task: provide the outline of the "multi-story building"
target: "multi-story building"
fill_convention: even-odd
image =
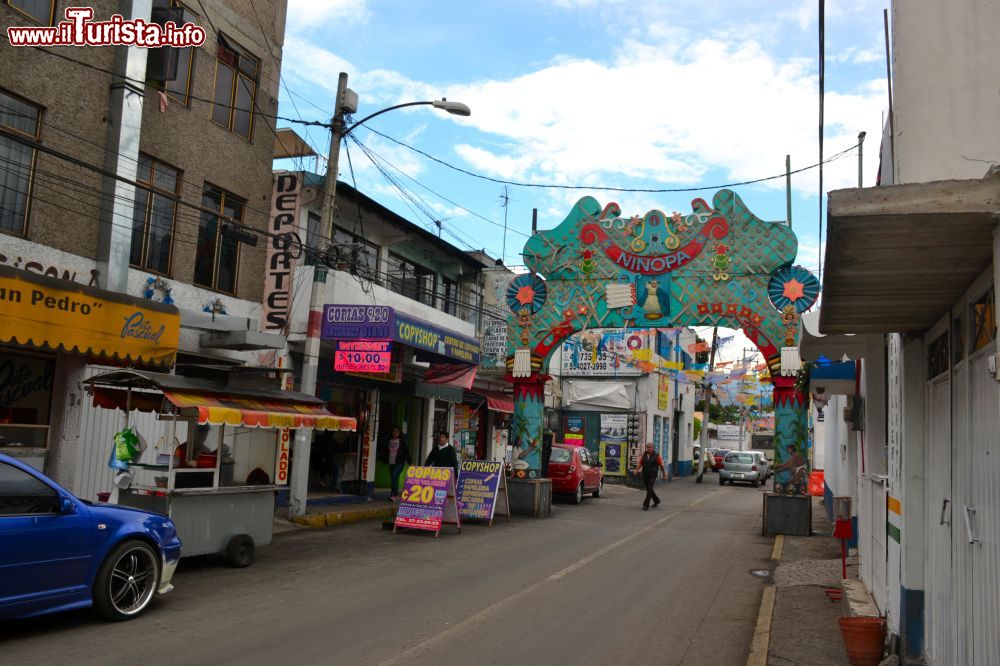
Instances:
[[[998,229],[1000,130],[996,122],[1000,48],[994,36],[1000,25],[1000,9],[994,3],[940,3],[930,0],[892,2],[892,99],[882,144],[879,187],[831,192],[829,198],[823,305],[815,328],[802,345],[836,360],[845,355],[859,363],[847,364],[845,376],[813,383],[842,383],[827,405],[826,466],[832,493],[854,498],[861,576],[907,656],[922,657],[928,664],[1000,664],[1000,644],[996,631],[1000,610],[1000,379],[997,369],[998,356],[996,284],[1000,281],[1000,233]]]
[[[693,418],[696,400],[695,386],[678,378],[677,368],[684,365],[684,349],[695,341],[695,332],[687,328],[671,330],[596,329],[574,334],[553,354],[553,374],[557,374],[563,419],[556,430],[556,441],[575,442],[588,447],[602,461],[607,478],[624,481],[628,470],[634,466],[645,442],[652,442],[675,477],[687,475],[692,472]]]
[[[407,220],[343,182],[337,184],[332,233],[321,231],[325,177],[305,172],[275,172],[275,182],[297,183],[294,198],[284,198],[307,249],[293,259],[292,280],[264,295],[266,300],[279,304],[280,314],[264,325],[288,336],[288,367],[299,370],[309,323],[310,290],[316,263],[330,267],[320,297],[325,313],[320,325],[322,340],[316,393],[334,412],[359,418],[358,433],[341,432],[318,437],[310,452],[310,488],[335,488],[360,493],[389,487],[387,466],[381,459],[392,427],[400,427],[414,460],[422,462],[438,432],[446,432],[464,458],[487,459],[497,457],[494,442],[501,441],[512,402],[502,391],[505,382],[493,363],[478,377],[484,304],[484,271],[496,263],[481,252],[467,252],[448,243],[433,232]],[[386,352],[387,368],[346,356],[347,349],[372,349],[375,342]],[[318,256],[308,250],[329,245],[328,251]]]
[[[28,340],[3,336],[0,362],[30,375],[31,395],[18,395],[1,406],[0,451],[21,455],[85,498],[107,488],[110,472],[106,465],[112,434],[121,423],[95,415],[79,384],[99,366],[120,365],[172,367],[175,356],[178,371],[191,364],[243,364],[257,359],[254,350],[284,346],[279,336],[258,334],[269,214],[279,74],[286,7],[285,0],[207,0],[191,4],[170,0],[120,2],[92,2],[95,22],[120,12],[128,18],[196,24],[205,30],[205,44],[176,49],[150,49],[103,46],[4,47],[0,67],[0,259],[6,284],[31,284],[31,272],[55,279],[44,286],[56,299],[85,294],[94,309],[126,308],[164,319],[165,334],[154,341],[172,348],[153,358],[130,353],[126,340],[142,333],[110,318],[76,331],[70,318],[60,327],[69,340],[39,337]],[[0,2],[1,26],[53,26],[73,2]],[[8,318],[21,313],[9,300],[0,309]]]

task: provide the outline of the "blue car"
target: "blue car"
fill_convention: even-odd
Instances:
[[[101,615],[110,620],[126,620],[136,617],[148,607],[157,593],[164,594],[172,589],[171,580],[181,554],[181,544],[172,521],[164,516],[135,509],[87,502],[79,499],[36,470],[0,453],[0,619],[23,618],[93,606]]]

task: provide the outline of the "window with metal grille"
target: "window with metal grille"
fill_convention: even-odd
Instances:
[[[932,378],[947,371],[949,367],[949,336],[946,330],[929,344],[928,349],[928,378]]]
[[[394,253],[389,252],[386,272],[387,278],[387,285],[390,290],[407,297],[433,307],[435,296],[435,273],[408,260]]]
[[[970,304],[971,344],[970,353],[981,349],[996,339],[997,331],[995,285],[983,293],[980,297]]]

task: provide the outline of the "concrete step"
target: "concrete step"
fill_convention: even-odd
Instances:
[[[291,519],[294,523],[307,527],[327,527],[374,519],[391,520],[395,517],[396,507],[383,505],[371,507],[359,507],[353,505],[349,507],[337,508],[330,507],[330,510],[321,510],[300,516],[296,516]]]

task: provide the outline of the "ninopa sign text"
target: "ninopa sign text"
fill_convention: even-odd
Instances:
[[[296,252],[300,245],[297,233],[297,214],[299,194],[301,189],[301,176],[296,173],[278,173],[275,178],[272,203],[270,231],[275,235],[269,238],[267,249],[263,302],[262,331],[287,331],[292,303],[292,285],[294,274]]]

